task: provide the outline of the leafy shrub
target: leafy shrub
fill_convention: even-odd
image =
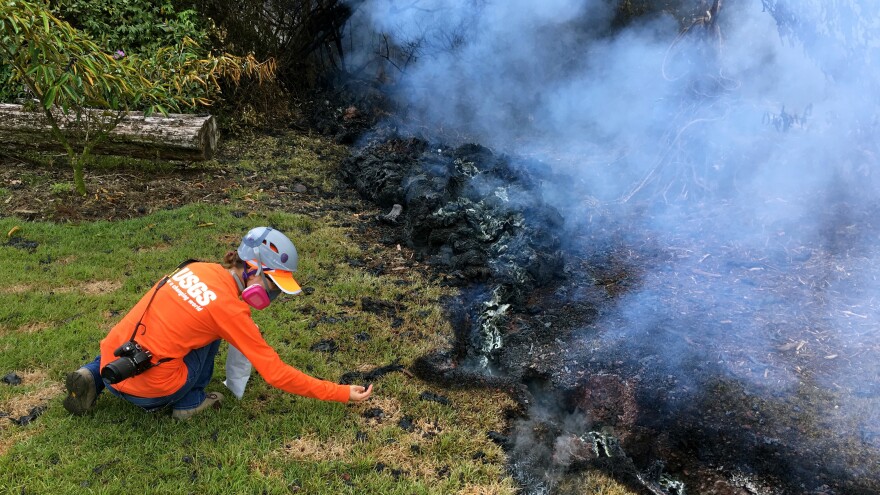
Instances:
[[[253,53],[259,58],[272,58],[278,61],[278,79],[287,90],[312,88],[323,81],[328,72],[339,68],[343,52],[343,30],[352,13],[352,6],[364,1],[322,0],[190,0],[198,11],[215,22],[217,27],[213,32],[215,46],[239,53]]]
[[[87,33],[108,51],[122,50],[128,53],[151,53],[162,47],[175,45],[187,38],[191,39],[204,46],[207,39],[205,24],[194,10],[178,10],[171,0],[53,0],[52,5],[54,13],[78,29]]]
[[[316,88],[328,86],[342,65],[343,51],[343,32],[354,8],[364,0],[177,0],[177,5],[193,8],[205,19],[210,19],[212,26],[208,31],[212,47],[237,54],[252,53],[259,59],[272,58],[278,62],[275,83],[255,85],[246,83],[234,86],[222,85],[223,98],[211,111],[219,117],[218,121],[224,130],[237,133],[256,127],[269,128],[290,125],[291,120],[298,121],[302,119],[304,109],[311,107],[311,93]]]
[[[48,7],[57,17],[66,21],[74,28],[87,34],[102,50],[110,52],[120,51],[126,54],[153,54],[162,47],[180,45],[186,40],[192,40],[196,43],[190,46],[197,56],[204,57],[207,53],[208,36],[205,22],[198,15],[195,10],[177,10],[171,0],[162,0],[155,2],[148,0],[53,0]],[[30,96],[22,85],[13,82],[11,66],[5,60],[0,62],[0,102],[7,102],[26,98]],[[194,98],[205,97],[204,92],[196,88],[196,92],[187,96]]]
[[[220,80],[227,79],[237,83],[243,76],[251,76],[260,80],[271,79],[274,73],[274,62],[259,63],[252,57],[238,57],[227,54],[201,56],[204,51],[196,42],[187,38],[175,46],[160,48],[153,53],[145,56],[106,53],[88,36],[52,14],[44,3],[38,1],[6,0],[0,4],[0,59],[5,60],[12,73],[11,83],[24,85],[38,104],[39,110],[51,128],[52,136],[65,150],[74,172],[74,183],[79,194],[86,194],[82,170],[89,163],[92,150],[108,136],[129,110],[145,109],[147,113],[175,111],[183,108],[211,105],[210,98],[220,90]]]
[[[55,183],[51,184],[50,189],[51,192],[56,195],[61,195],[67,193],[74,192],[74,185],[70,183],[66,182],[62,182],[60,183]]]
[[[9,101],[21,96],[21,91],[17,91],[11,82],[12,72],[11,66],[7,65],[6,63],[0,62],[0,102]]]

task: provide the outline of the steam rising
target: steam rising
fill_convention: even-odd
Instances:
[[[374,36],[375,53],[386,56],[381,67],[396,83],[398,104],[409,112],[412,132],[467,140],[538,158],[574,178],[570,183],[547,185],[546,194],[564,214],[573,240],[595,227],[588,219],[592,208],[625,216],[631,231],[653,238],[673,255],[644,277],[639,288],[620,298],[618,309],[602,324],[607,342],[626,347],[654,338],[657,374],[673,373],[686,362],[698,361],[747,385],[791,393],[805,381],[798,355],[820,345],[837,350],[825,356],[827,366],[808,375],[820,387],[874,398],[873,410],[843,394],[835,397],[835,413],[828,417],[847,425],[877,422],[876,393],[870,384],[880,376],[880,310],[880,262],[878,248],[877,158],[880,12],[871,0],[828,2],[820,0],[727,2],[717,19],[706,19],[699,2],[676,2],[678,17],[660,10],[618,30],[614,2],[595,0],[416,1],[370,0],[361,5],[356,22],[392,36],[393,44]],[[777,332],[784,325],[816,330],[816,340]],[[749,354],[726,355],[717,351],[748,340]],[[880,448],[880,436],[865,442]]]

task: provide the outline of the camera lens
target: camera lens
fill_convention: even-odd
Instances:
[[[111,384],[114,384],[129,377],[133,376],[136,370],[136,366],[133,360],[127,357],[121,357],[107,364],[101,371],[101,377],[106,380]]]

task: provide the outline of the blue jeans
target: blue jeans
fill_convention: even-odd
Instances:
[[[213,375],[214,360],[219,348],[220,341],[219,339],[203,347],[190,351],[183,359],[188,371],[186,381],[180,389],[168,396],[149,398],[139,397],[117,391],[108,383],[103,380],[100,375],[100,366],[101,356],[99,355],[91,362],[83,366],[91,372],[94,377],[98,395],[106,387],[112,394],[122,398],[133,404],[151,412],[158,410],[168,405],[172,405],[174,410],[185,410],[195,408],[203,402],[206,395],[204,390]]]

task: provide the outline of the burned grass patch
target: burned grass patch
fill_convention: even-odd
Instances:
[[[58,293],[80,292],[84,294],[94,295],[97,294],[105,294],[117,291],[122,287],[122,282],[114,280],[99,280],[95,281],[85,282],[77,286],[66,286],[53,288],[53,292]]]
[[[0,336],[10,333],[31,334],[39,333],[47,330],[53,327],[52,323],[44,322],[33,322],[14,328],[4,330],[4,327],[0,326]]]
[[[370,368],[366,367],[361,371],[345,372],[340,379],[340,383],[345,384],[353,384],[362,383],[366,385],[370,384],[390,373],[405,371],[405,367],[398,360],[388,365]]]
[[[62,393],[63,389],[60,383],[53,382],[46,371],[37,369],[20,372],[12,372],[6,375],[11,379],[0,384],[3,388],[0,392],[0,441],[0,455],[4,455],[17,443],[32,434],[30,429],[25,427],[39,421],[37,420],[47,410],[51,401]]]
[[[402,416],[401,409],[401,404],[399,400],[393,397],[377,397],[366,403],[357,405],[356,409],[361,417],[365,427],[374,428],[391,424],[392,425],[397,424],[400,420]]]
[[[326,461],[344,461],[350,458],[350,445],[345,441],[335,438],[322,440],[313,435],[305,435],[305,436],[287,441],[278,454],[297,460]]]

